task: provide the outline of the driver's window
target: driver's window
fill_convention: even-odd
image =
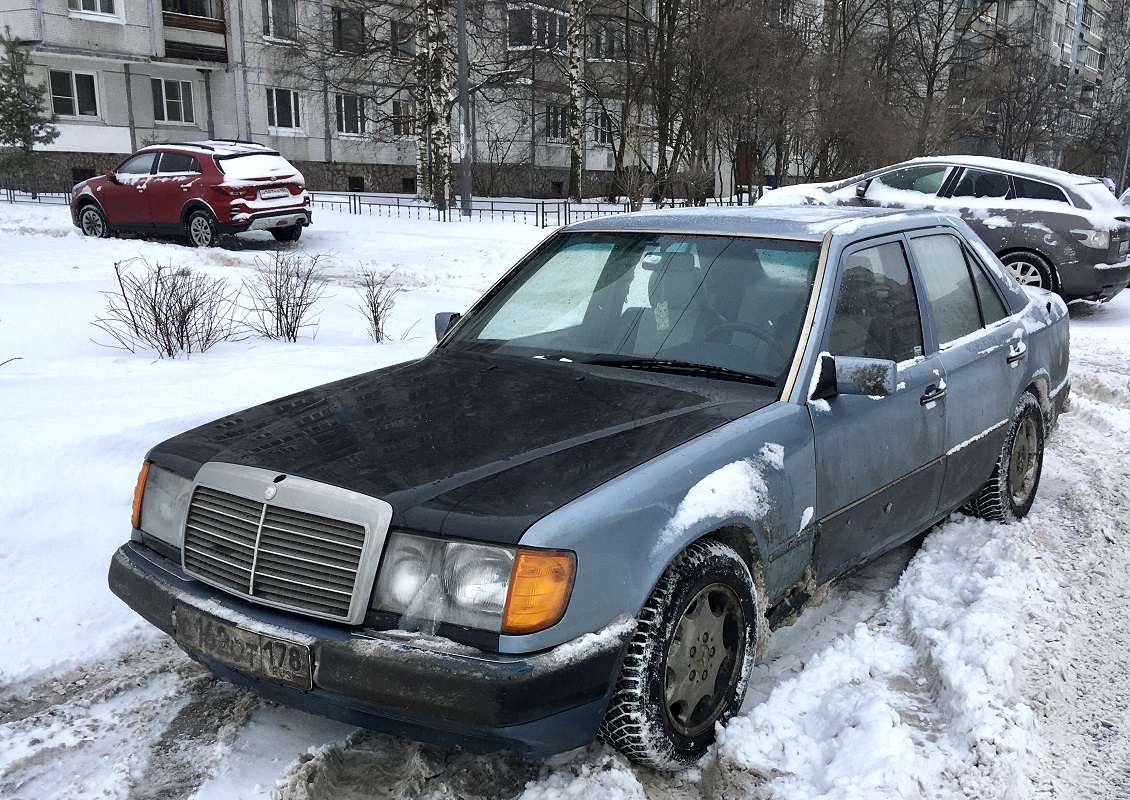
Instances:
[[[887,188],[905,191],[911,191],[924,194],[935,195],[941,187],[949,168],[945,166],[919,166],[899,169],[877,176],[873,180],[873,184],[878,184]]]
[[[899,362],[919,357],[924,353],[921,323],[916,295],[904,250],[898,241],[852,252],[845,256],[835,310],[828,335],[828,348],[831,355],[891,360]]]
[[[157,153],[149,152],[134,157],[128,160],[119,167],[116,171],[118,175],[148,175],[151,171]]]

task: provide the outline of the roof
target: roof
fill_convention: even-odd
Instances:
[[[940,217],[929,212],[907,212],[899,210],[855,207],[821,206],[720,206],[712,207],[669,209],[613,215],[571,224],[564,229],[571,232],[592,232],[607,231],[708,234],[781,237],[820,241],[831,230],[845,223],[858,223],[908,215]]]
[[[1098,179],[1040,165],[1024,162],[985,156],[963,155],[916,157],[905,164],[936,164],[959,165],[1006,172],[1018,175],[1060,184],[1075,185],[1102,184]]]
[[[159,142],[140,149],[138,152],[171,147],[183,150],[218,156],[230,156],[256,153],[265,154],[278,154],[275,149],[254,142],[235,140],[207,140],[195,142]]]

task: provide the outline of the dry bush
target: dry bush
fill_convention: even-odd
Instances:
[[[328,284],[324,267],[319,264],[325,255],[311,256],[303,252],[277,249],[269,260],[257,259],[254,282],[245,282],[244,289],[250,300],[245,309],[247,316],[245,323],[254,333],[267,338],[295,342],[303,329],[316,327],[318,321],[309,319],[315,305],[325,293]]]
[[[361,286],[358,290],[362,303],[356,307],[366,318],[368,333],[375,342],[380,343],[389,338],[384,328],[391,310],[395,304],[395,297],[404,287],[389,284],[392,273],[381,277],[375,272],[363,269]]]
[[[113,264],[118,283],[118,291],[103,292],[108,302],[104,316],[97,318],[93,324],[113,338],[119,346],[132,352],[154,349],[163,357],[175,358],[179,355],[205,351],[217,343],[233,338],[239,330],[234,317],[238,308],[238,294],[230,291],[226,281],[170,265],[150,265],[145,259],[137,258]]]

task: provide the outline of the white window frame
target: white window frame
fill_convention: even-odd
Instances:
[[[613,116],[607,109],[597,108],[594,113],[593,118],[593,141],[596,147],[612,147],[615,140],[615,128]]]
[[[67,0],[68,15],[73,18],[94,21],[124,24],[122,16],[124,0]],[[93,9],[83,8],[85,4],[93,5]],[[103,9],[109,5],[109,12]]]
[[[266,91],[268,122],[268,129],[271,134],[278,135],[303,135],[301,110],[303,105],[298,91],[281,87],[268,87]],[[290,110],[291,120],[294,125],[288,126],[277,125],[280,93],[286,93]]]
[[[565,104],[551,104],[546,104],[546,111],[545,142],[551,144],[567,144],[569,140],[569,106]],[[562,135],[553,135],[554,128],[559,126]]]
[[[158,117],[156,113],[157,109],[156,102],[154,106],[154,121],[163,124],[196,126],[195,111],[195,90],[191,81],[151,77],[151,88],[154,92],[154,100],[156,100],[156,88],[160,86],[161,101],[160,105],[162,116]],[[172,102],[179,104],[181,119],[170,119],[169,110],[168,84],[178,84],[180,99]],[[188,86],[188,97],[187,108],[190,119],[185,119],[185,86]]]
[[[543,6],[526,3],[513,3],[507,5],[507,49],[511,51],[529,51],[536,50],[563,53],[568,51],[568,32],[569,16],[568,12]],[[528,10],[531,15],[531,43],[527,45],[512,44],[509,40],[509,15],[512,10]],[[556,42],[550,42],[550,17],[556,17],[553,23],[556,28]]]
[[[52,112],[57,116],[69,119],[83,119],[90,120],[101,119],[101,105],[97,74],[92,72],[57,69],[49,69],[49,75],[48,90],[50,94]],[[55,98],[63,95],[56,95],[50,78],[53,73],[65,74],[69,76],[70,99],[73,105],[75,113],[69,114],[59,112],[55,107]],[[78,91],[75,78],[76,74],[91,77],[94,95],[94,114],[82,114],[79,109],[79,100]]]
[[[403,139],[410,139],[416,136],[416,110],[414,101],[410,99],[398,99],[391,100],[391,125],[393,135]]]
[[[365,98],[359,95],[335,93],[336,127],[338,138],[360,138],[366,135],[366,103]],[[348,117],[346,113],[346,107],[348,102],[356,103],[357,125],[358,129],[354,131],[346,130],[348,126]]]
[[[279,42],[292,43],[297,42],[298,24],[298,0],[262,0],[264,40]],[[274,26],[276,4],[280,2],[290,2],[294,13],[292,22],[294,29],[294,37],[280,35]]]

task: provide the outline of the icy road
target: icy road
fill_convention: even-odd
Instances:
[[[104,581],[109,556],[128,535],[129,506],[137,469],[148,446],[191,425],[298,389],[421,355],[430,347],[433,313],[464,308],[545,232],[515,223],[437,223],[354,217],[321,210],[297,248],[325,256],[332,282],[313,327],[297,345],[246,338],[176,362],[118,349],[93,325],[114,285],[113,264],[135,258],[203,271],[239,286],[274,244],[260,239],[200,252],[167,242],[82,239],[63,208],[0,204],[0,769],[0,796],[3,800],[322,798],[830,798],[1128,798],[1130,790],[1130,295],[1103,306],[1076,304],[1072,310],[1072,407],[1050,439],[1040,496],[1025,523],[1005,527],[956,516],[924,538],[836,586],[827,602],[774,634],[766,659],[756,671],[744,711],[721,731],[717,747],[695,768],[670,777],[635,768],[600,744],[541,763],[506,755],[475,756],[373,734],[269,704],[213,678],[111,596]],[[395,340],[379,346],[368,340],[355,286],[361,269],[377,271],[403,287],[388,328]]]

